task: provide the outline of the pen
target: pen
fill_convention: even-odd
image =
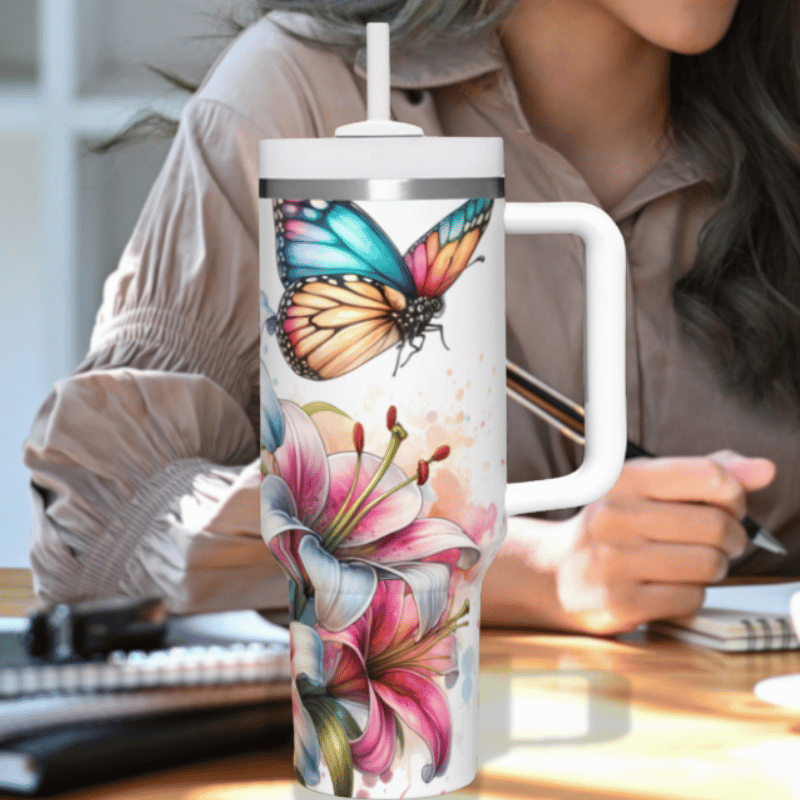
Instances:
[[[518,403],[534,413],[567,436],[580,444],[584,444],[584,410],[580,405],[545,384],[512,362],[506,361],[507,394]],[[788,552],[779,541],[747,515],[741,522],[753,544],[772,552],[784,555]],[[625,455],[626,459],[637,457],[654,457],[654,455],[628,440]]]

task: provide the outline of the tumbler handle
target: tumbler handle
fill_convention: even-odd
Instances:
[[[568,475],[547,479],[509,484],[506,493],[506,513],[510,516],[546,510],[582,506],[597,499],[609,491],[617,480],[623,466],[627,437],[625,375],[625,289],[626,257],[624,240],[617,226],[605,212],[591,204],[574,202],[531,203],[511,202],[505,205],[504,221],[507,234],[570,233],[582,238],[585,250],[585,282],[584,373],[585,457],[580,467]]]

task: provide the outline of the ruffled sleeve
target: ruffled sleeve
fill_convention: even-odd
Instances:
[[[257,237],[257,140],[271,135],[223,103],[197,97],[186,107],[177,136],[117,269],[107,280],[88,357],[73,375],[58,383],[39,411],[24,447],[24,461],[31,471],[34,509],[31,561],[37,594],[45,601],[71,601],[119,595],[164,597],[173,613],[242,608],[273,608],[287,605],[287,582],[264,545],[259,532],[258,363],[259,311]]]

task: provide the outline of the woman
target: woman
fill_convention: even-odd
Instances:
[[[32,558],[37,590],[46,601],[123,594],[167,596],[172,611],[286,607],[286,582],[260,540],[258,505],[257,141],[269,137],[331,136],[336,126],[365,117],[364,82],[346,46],[314,48],[305,41],[360,32],[368,19],[391,19],[397,40],[393,69],[392,114],[432,135],[503,136],[506,155],[506,194],[509,200],[583,200],[601,205],[619,223],[628,247],[628,436],[664,458],[629,461],[608,496],[560,520],[515,519],[484,584],[483,621],[609,634],[630,629],[649,619],[692,612],[702,602],[703,588],[728,572],[787,572],[800,554],[800,497],[793,489],[793,469],[800,461],[800,319],[800,224],[799,11],[797,0],[518,0],[487,12],[473,0],[366,2],[358,3],[274,3],[314,11],[318,18],[263,17],[236,39],[185,109],[175,142],[116,271],[108,280],[87,359],[43,404],[25,448],[25,461],[32,470],[36,514]],[[577,401],[582,400],[582,252],[571,238],[544,235],[527,241],[513,236],[507,247],[509,357]],[[575,469],[582,455],[572,444],[511,406],[510,479],[546,477]],[[740,524],[746,505],[791,551],[785,562],[751,548]]]

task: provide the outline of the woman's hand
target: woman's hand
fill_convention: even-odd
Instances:
[[[703,603],[705,585],[720,581],[727,573],[729,560],[743,554],[749,541],[740,521],[746,514],[745,493],[765,486],[774,478],[775,466],[767,459],[749,459],[729,451],[721,451],[705,457],[634,459],[626,463],[618,481],[607,495],[584,508],[573,521],[575,528],[572,539],[556,570],[556,589],[564,611],[592,632],[611,633],[629,630],[646,621],[661,617],[693,613]]]
[[[583,508],[575,517],[557,524],[522,518],[511,519],[508,544],[504,544],[484,583],[485,622],[494,622],[494,608],[505,585],[506,601],[528,574],[524,609],[515,599],[505,613],[512,624],[538,625],[599,634],[622,633],[652,619],[692,613],[703,603],[705,585],[717,582],[726,575],[730,559],[742,554],[748,545],[748,537],[738,521],[746,515],[745,493],[767,486],[776,471],[771,460],[745,457],[730,451],[722,451],[703,457],[636,459],[626,462],[618,481],[608,494]]]

